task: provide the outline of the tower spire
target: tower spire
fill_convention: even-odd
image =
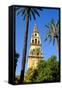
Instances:
[[[33,31],[35,32],[38,32],[38,28],[35,22],[34,29]]]

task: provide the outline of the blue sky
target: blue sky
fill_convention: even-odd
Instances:
[[[55,20],[55,23],[58,19],[59,21],[59,10],[57,9],[42,9],[44,10],[40,12],[40,17],[36,16],[36,20],[33,19],[33,17],[31,21],[29,21],[29,26],[28,39],[27,54],[27,58],[28,56],[30,45],[30,41],[33,30],[35,23],[37,25],[38,29],[41,39],[42,47],[41,46],[43,53],[45,61],[46,60],[53,55],[56,55],[58,60],[58,51],[57,53],[56,42],[54,46],[53,45],[52,41],[50,44],[49,41],[45,41],[47,42],[43,41],[45,40],[46,32],[48,31],[46,27],[44,26],[47,24],[53,19]],[[20,73],[21,68],[22,56],[23,47],[24,39],[24,35],[26,27],[25,21],[24,21],[22,16],[21,15],[20,13],[18,16],[16,14],[16,52],[20,54],[20,56],[17,63],[16,74],[17,75],[21,74]],[[27,68],[27,59],[26,61],[26,70]]]

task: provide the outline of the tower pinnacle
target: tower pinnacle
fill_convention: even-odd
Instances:
[[[38,32],[38,28],[36,24],[34,26],[34,30],[32,31],[37,32]]]

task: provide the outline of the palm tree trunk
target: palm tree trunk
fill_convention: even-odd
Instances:
[[[29,16],[26,16],[26,30],[24,40],[24,45],[23,49],[22,62],[21,70],[20,79],[20,83],[22,84],[24,80],[24,75],[25,67],[26,59],[27,47],[28,34],[29,21]]]

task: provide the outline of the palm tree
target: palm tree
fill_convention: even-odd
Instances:
[[[48,40],[49,37],[50,41],[53,41],[53,46],[56,40],[57,45],[57,49],[59,52],[59,22],[57,20],[56,24],[53,19],[52,19],[50,23],[51,24],[46,25],[46,27],[47,27],[49,31],[47,32],[45,41]]]
[[[26,29],[24,39],[24,45],[23,50],[22,61],[21,72],[20,79],[20,83],[23,83],[24,79],[24,75],[25,67],[26,58],[27,48],[27,44],[28,34],[29,22],[29,18],[31,21],[33,15],[34,21],[36,19],[36,15],[39,16],[40,16],[39,11],[43,11],[42,10],[41,8],[29,7],[25,7],[21,8],[23,7],[19,7],[17,8],[18,12],[17,14],[18,14],[19,16],[20,12],[23,17],[23,20],[26,20]]]

